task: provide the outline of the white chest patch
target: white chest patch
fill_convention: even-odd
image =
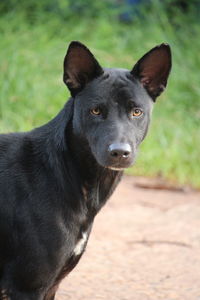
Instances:
[[[82,232],[82,237],[77,243],[74,249],[74,254],[76,255],[80,255],[82,252],[86,243],[88,235],[85,231],[83,234]]]

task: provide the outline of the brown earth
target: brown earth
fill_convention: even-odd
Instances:
[[[149,184],[142,184],[143,188],[133,185],[136,179],[132,177],[125,177],[112,197],[96,218],[86,251],[78,265],[67,278],[63,281],[57,294],[57,300],[103,300],[200,300],[200,192],[177,189],[177,191],[159,189],[146,189]]]

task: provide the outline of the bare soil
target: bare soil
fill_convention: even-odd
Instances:
[[[96,218],[86,251],[78,265],[62,283],[57,294],[57,300],[133,300],[200,300],[200,193],[182,189],[148,189],[148,184],[140,185],[134,177],[125,177],[112,197]]]

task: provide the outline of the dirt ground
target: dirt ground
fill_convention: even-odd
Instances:
[[[200,193],[192,191],[179,191],[159,190],[140,188],[134,185],[137,179],[130,177],[125,177],[112,197],[96,218],[86,251],[78,265],[67,278],[63,281],[57,294],[57,300],[133,300],[200,300]]]

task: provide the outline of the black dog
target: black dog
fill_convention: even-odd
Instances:
[[[78,42],[71,42],[64,63],[64,81],[70,90],[72,97],[58,115],[47,124],[30,132],[0,135],[0,299],[21,300],[53,300],[60,281],[74,268],[84,251],[92,225],[95,216],[110,196],[121,178],[123,170],[131,165],[134,161],[137,149],[147,132],[153,104],[157,96],[164,90],[171,67],[171,55],[169,46],[165,44],[155,47],[140,59],[131,71],[120,69],[103,69],[85,46]]]

